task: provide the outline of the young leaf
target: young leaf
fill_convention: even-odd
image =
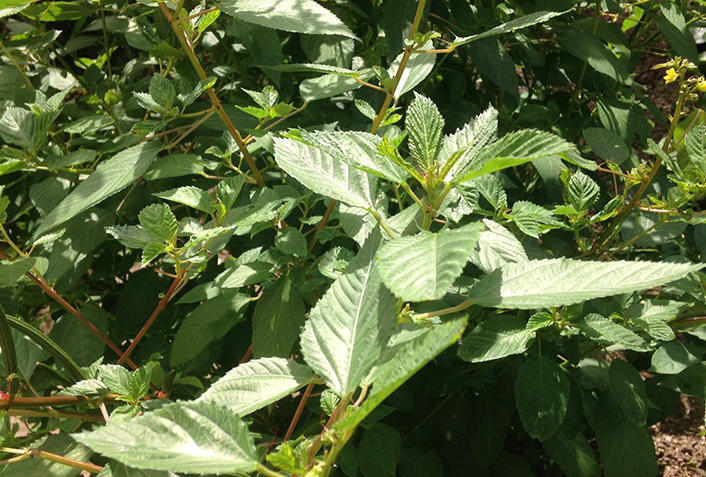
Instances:
[[[394,297],[384,286],[376,266],[375,254],[382,239],[380,232],[375,232],[368,239],[356,258],[352,260],[345,274],[334,283],[310,312],[310,317],[301,336],[301,349],[306,361],[312,369],[324,379],[329,387],[341,397],[354,392],[382,352],[394,328],[396,308]]]
[[[152,99],[164,109],[167,110],[171,108],[176,98],[176,91],[173,84],[165,77],[160,74],[154,74],[149,87],[149,92]]]
[[[590,337],[594,340],[607,345],[612,345],[616,344],[628,349],[640,352],[648,351],[645,341],[641,337],[610,319],[594,313],[590,314],[583,318],[580,324],[582,330]]]
[[[98,376],[100,379],[111,391],[120,395],[130,395],[130,380],[131,376],[129,371],[122,366],[114,365],[100,365],[98,368]]]
[[[45,217],[33,235],[34,240],[46,232],[60,225],[97,204],[135,182],[140,176],[146,172],[162,148],[162,143],[155,141],[150,141],[127,149],[117,154],[109,160],[100,164],[94,172],[74,189],[66,198]]]
[[[14,107],[8,107],[0,120],[0,136],[6,142],[21,147],[26,150],[33,150],[33,142],[34,116],[31,111],[22,108]]]
[[[582,212],[596,203],[599,197],[600,189],[596,182],[588,176],[579,171],[571,177],[566,193],[567,197],[567,201],[576,211]]]
[[[558,136],[547,132],[535,130],[522,130],[507,134],[499,140],[487,147],[454,178],[452,182],[456,184],[470,180],[500,170],[519,165],[548,156],[565,152],[575,147]]]
[[[431,167],[435,162],[442,143],[445,122],[438,109],[434,103],[429,99],[416,93],[415,100],[411,103],[407,111],[405,127],[409,135],[409,147],[410,153],[425,169]]]
[[[425,301],[437,299],[444,295],[448,288],[461,273],[475,247],[481,232],[486,227],[481,223],[475,223],[457,229],[442,231],[438,233],[424,232],[417,235],[397,238],[390,241],[381,248],[377,255],[380,273],[386,285],[400,298],[405,301]]]
[[[236,200],[239,195],[245,181],[245,175],[240,175],[219,182],[216,189],[216,195],[220,203],[228,210],[232,208]]]
[[[262,357],[277,356],[285,358],[289,356],[292,348],[296,341],[305,322],[305,305],[300,293],[293,285],[290,277],[281,277],[271,286],[265,290],[256,304],[252,320],[253,339],[252,337],[253,356],[257,358]]]
[[[215,210],[213,198],[205,191],[193,186],[185,186],[176,189],[154,194],[157,197],[174,202],[183,204],[206,213],[211,213]]]
[[[474,363],[490,361],[525,352],[535,338],[535,332],[526,329],[526,321],[516,316],[509,315],[492,317],[476,326],[468,335],[464,337],[459,347],[458,354],[461,359]]]
[[[275,142],[275,159],[282,169],[313,191],[350,205],[366,209],[373,208],[377,191],[377,179],[360,170],[339,161],[320,149],[288,138],[277,138]]]
[[[505,265],[485,277],[472,287],[469,293],[469,299],[482,306],[502,308],[512,308],[527,309],[567,305],[591,299],[642,290],[674,281],[702,268],[702,264],[683,264],[660,262],[628,262],[624,261],[604,262],[593,262],[564,259],[551,259],[547,260],[535,260]]]
[[[515,396],[517,409],[524,428],[531,437],[543,441],[555,434],[565,417],[569,398],[570,388],[569,378],[559,365],[545,357],[539,356],[528,359],[523,363],[518,372],[515,383]]]
[[[157,239],[142,228],[137,226],[112,226],[106,228],[106,232],[115,238],[123,245],[126,247],[134,249],[141,249]]]
[[[108,457],[137,468],[203,474],[251,472],[257,467],[258,456],[252,437],[249,433],[246,424],[226,407],[212,403],[200,402],[183,403],[178,402],[127,421],[115,421],[97,430],[72,435],[75,440]]]
[[[281,399],[311,382],[314,378],[312,371],[307,367],[286,359],[273,357],[254,360],[240,365],[232,369],[199,397],[198,401],[202,401],[227,406],[232,413],[239,416],[244,416]]]
[[[462,128],[450,135],[445,137],[439,155],[439,162],[444,168],[449,170],[448,174],[445,180],[449,181],[456,175],[458,171],[463,170],[468,163],[473,161],[482,150],[489,144],[496,140],[497,128],[497,119],[498,111],[491,107],[474,118]],[[447,164],[453,155],[461,152],[461,154],[455,158],[454,164]]]
[[[163,242],[170,242],[175,238],[178,225],[175,217],[167,204],[152,204],[141,211],[138,218],[145,232],[149,235]]]
[[[180,95],[179,97],[183,105],[187,106],[193,103],[197,99],[209,88],[214,86],[217,80],[215,77],[208,77],[208,78],[201,80],[197,85],[188,95],[182,96]],[[216,13],[220,13],[218,10]]]
[[[270,28],[298,33],[328,35],[340,35],[355,39],[358,39],[341,20],[328,10],[313,0],[223,0],[219,6],[222,11],[241,20]]]
[[[405,170],[387,157],[378,153],[381,144],[384,140],[376,135],[362,132],[346,131],[327,132],[321,131],[310,133],[302,131],[302,138],[306,141],[321,149],[333,157],[361,170],[398,183],[404,181],[407,176]]]
[[[291,227],[285,227],[279,231],[275,239],[275,247],[286,254],[302,257],[307,256],[307,242],[304,236],[297,228]]]

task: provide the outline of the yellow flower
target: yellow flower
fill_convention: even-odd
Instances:
[[[706,92],[706,79],[703,78],[705,77],[700,77],[697,82],[696,89],[701,92]]]
[[[673,82],[677,80],[678,79],[678,75],[675,69],[674,68],[670,68],[664,77],[664,81],[668,84]]]

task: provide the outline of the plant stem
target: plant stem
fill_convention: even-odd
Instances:
[[[242,155],[245,159],[259,186],[264,187],[265,185],[264,180],[242,138],[223,108],[220,101],[212,87],[209,87],[206,92],[224,125],[235,141]],[[160,9],[169,22],[183,49],[197,73],[200,79],[205,80],[207,76],[200,62],[179,23],[175,21],[174,17],[164,2],[159,2]]]
[[[466,300],[458,305],[440,310],[432,312],[424,313],[416,315],[413,315],[414,318],[419,320],[422,319],[426,319],[439,316],[442,316],[464,310],[470,307],[474,304],[471,300]]]
[[[10,60],[15,68],[18,70],[30,89],[34,90],[35,89],[31,82],[31,81],[24,71],[17,62],[13,55],[9,51],[5,46],[3,42],[0,42],[0,48]]]
[[[315,230],[313,235],[309,243],[307,248],[310,253],[312,251],[317,239],[318,234],[322,229],[326,227],[327,223],[332,212],[337,202],[335,199],[331,199],[331,200],[320,222]]]
[[[26,397],[16,396],[9,400],[0,400],[0,410],[5,410],[19,408],[28,408],[54,406],[88,404],[97,404],[101,402],[115,403],[123,401],[117,401],[118,394],[109,394],[100,398],[91,398],[85,395],[77,396],[63,396],[59,395],[34,397]]]
[[[285,477],[283,474],[279,473],[268,468],[263,465],[258,463],[256,470],[259,473],[268,477]]]
[[[30,449],[28,452],[32,458],[39,458],[53,462],[58,463],[91,473],[97,474],[101,472],[103,468],[92,463],[79,461],[37,449]]]
[[[312,382],[306,388],[298,406],[288,429],[283,437],[283,441],[288,441],[292,435],[295,428],[300,418],[303,411],[305,405],[312,391],[315,384],[316,383]]]
[[[139,342],[149,329],[158,316],[170,300],[179,286],[189,278],[185,275],[186,271],[184,268],[179,268],[175,277],[169,289],[164,295],[153,312],[135,338],[125,352],[121,356],[117,363],[119,366],[128,358]]]
[[[30,417],[64,418],[83,420],[81,421],[101,422],[105,422],[103,416],[95,414],[79,413],[72,412],[51,410],[43,411],[37,411],[26,409],[10,409],[6,411],[9,416]]]

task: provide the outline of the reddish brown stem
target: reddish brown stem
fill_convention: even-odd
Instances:
[[[41,288],[63,307],[77,318],[95,334],[119,356],[123,355],[122,350],[116,345],[74,307],[65,300],[47,283],[41,280],[28,272],[26,275],[30,279]],[[138,368],[132,361],[128,360],[127,363],[133,370]]]
[[[238,364],[242,364],[248,361],[251,357],[253,352],[253,348],[252,344],[251,344],[243,356],[240,360]]]
[[[140,341],[144,336],[158,316],[165,307],[183,280],[185,271],[184,269],[180,269],[177,273],[177,275],[168,290],[164,295],[153,312],[135,338],[125,352],[121,356],[117,363],[119,366],[126,360],[128,360],[130,355]]]
[[[300,418],[303,411],[305,405],[312,391],[314,386],[314,382],[311,382],[306,388],[298,406],[288,429],[283,439],[285,442],[289,440],[293,433]]]
[[[74,405],[88,403],[108,402],[109,403],[124,403],[117,400],[118,394],[110,394],[102,398],[96,399],[85,396],[57,396],[23,397],[15,396],[10,400],[0,400],[0,410],[5,410],[13,408],[27,408],[53,406],[68,405]]]
[[[308,251],[311,252],[316,242],[318,234],[322,229],[326,227],[330,216],[337,202],[335,199],[332,199],[329,204],[329,205],[315,231],[309,243],[308,247]]]
[[[61,411],[53,411],[49,412],[43,411],[37,411],[26,409],[9,409],[6,413],[10,416],[27,417],[41,417],[64,418],[70,418],[84,421],[99,422],[106,422],[101,414],[92,414]]]

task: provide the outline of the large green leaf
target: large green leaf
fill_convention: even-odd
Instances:
[[[244,309],[249,303],[250,297],[243,294],[220,295],[203,303],[188,314],[179,329],[174,339],[170,362],[171,366],[177,366],[186,362],[195,357],[212,342],[223,337],[226,333],[242,319]]]
[[[31,111],[21,108],[15,107],[11,107],[6,109],[0,120],[0,137],[9,144],[19,146],[27,150],[33,150],[33,142],[34,116]]]
[[[36,259],[32,257],[21,257],[14,260],[4,260],[0,261],[0,286],[12,286],[22,277],[34,267]]]
[[[487,388],[478,395],[470,397],[470,411],[471,415],[470,432],[472,445],[471,450],[475,459],[482,468],[486,468],[495,461],[500,454],[504,446],[511,419],[514,413],[514,408],[511,398],[502,395],[496,394],[492,388]]]
[[[403,168],[391,161],[388,157],[378,154],[378,149],[382,141],[380,137],[370,133],[351,131],[338,131],[334,132],[318,131],[313,133],[302,132],[302,136],[305,140],[321,149],[336,159],[340,160],[351,166],[379,177],[399,183],[405,180],[407,175]]]
[[[340,35],[355,39],[358,39],[345,24],[329,10],[318,4],[313,0],[223,0],[219,6],[222,11],[243,21],[254,23],[269,28],[307,34]]]
[[[581,329],[593,340],[606,345],[619,345],[624,348],[636,351],[649,351],[646,342],[639,335],[610,319],[594,313],[592,313],[583,318],[580,323]]]
[[[381,365],[371,391],[361,406],[336,425],[339,429],[354,428],[371,412],[391,394],[425,365],[458,340],[467,324],[466,318],[450,321],[438,326],[409,342],[396,353],[394,358]]]
[[[542,442],[543,448],[564,472],[567,477],[600,477],[601,474],[600,469],[595,453],[584,436],[580,433],[572,438],[570,438],[559,432],[549,439]]]
[[[337,160],[329,154],[316,147],[307,145],[294,139],[275,139],[275,159],[282,169],[313,191],[350,205],[368,209],[374,206],[377,188],[377,179],[356,168]]]
[[[567,28],[560,31],[557,35],[557,40],[561,47],[571,54],[586,62],[597,71],[614,79],[619,82],[627,84],[632,83],[632,81],[626,67],[604,43],[598,38],[590,33],[573,28]]]
[[[416,159],[417,163],[422,165],[425,169],[429,167],[434,163],[442,144],[443,132],[445,122],[438,109],[434,103],[429,99],[416,93],[415,99],[410,105],[407,111],[405,127],[409,135],[409,146],[410,154]]]
[[[543,131],[529,129],[509,133],[496,142],[487,147],[464,169],[453,179],[453,183],[460,183],[500,170],[519,165],[548,156],[565,152],[574,148],[572,144],[553,134]]]
[[[504,45],[496,38],[485,38],[469,44],[470,55],[479,72],[502,90],[519,99],[519,79],[514,62]]]
[[[474,160],[481,151],[490,143],[496,140],[498,111],[491,107],[487,109],[482,113],[475,117],[468,123],[454,133],[445,137],[439,155],[439,161],[440,165],[445,165],[449,159],[458,154],[453,165],[449,165],[449,172],[445,180],[449,181],[470,162]]]
[[[276,281],[273,285],[266,289],[258,300],[255,309],[252,320],[253,336],[252,342],[253,354],[256,358],[263,357],[277,356],[285,358],[289,356],[292,348],[300,334],[300,328],[304,326],[306,309],[300,293],[293,285],[291,278],[285,276]]]
[[[484,272],[489,273],[506,264],[511,263],[527,261],[528,257],[520,241],[507,229],[501,225],[491,220],[485,219],[483,221],[487,228],[480,235],[478,242],[478,246],[470,256],[470,261]]]
[[[645,383],[637,369],[627,362],[620,359],[614,359],[611,364],[609,372],[609,387],[614,399],[625,415],[638,426],[645,426],[647,417],[649,400],[646,392]]]
[[[77,441],[104,455],[136,468],[203,474],[251,472],[257,467],[258,455],[252,438],[245,423],[228,408],[214,403],[198,402],[176,402],[150,413],[125,421],[113,421],[98,430],[72,435]]]
[[[462,341],[458,353],[461,359],[474,363],[488,361],[503,358],[507,356],[522,353],[528,349],[535,336],[535,332],[526,329],[526,320],[516,316],[511,315],[492,317],[476,326]]]
[[[142,174],[146,172],[162,148],[162,144],[157,141],[150,141],[124,150],[109,160],[100,164],[97,168],[86,180],[81,183],[55,208],[47,215],[33,235],[34,239],[90,208],[135,182]]]
[[[228,407],[231,412],[239,416],[243,416],[262,408],[292,393],[311,382],[314,378],[312,371],[307,367],[282,358],[261,358],[238,366],[232,369],[199,397],[200,401],[220,404]]]
[[[424,301],[437,299],[444,295],[448,288],[461,274],[485,226],[479,222],[456,229],[443,231],[438,233],[422,232],[417,235],[393,239],[384,245],[378,253],[379,269],[385,283],[397,296],[405,301]]]
[[[81,366],[88,366],[102,356],[106,345],[97,335],[74,316],[67,313],[58,319],[52,329],[50,335],[51,339]],[[81,308],[80,312],[84,316],[102,332],[107,335],[109,315],[102,308],[87,305]]]
[[[111,461],[103,467],[103,470],[96,477],[179,477],[175,473],[168,471],[147,470],[131,468],[121,463],[115,461]]]
[[[559,365],[545,357],[539,356],[531,358],[523,363],[518,372],[515,383],[515,396],[517,409],[524,428],[531,437],[542,441],[554,435],[559,428],[566,414],[570,391],[570,385],[569,378]]]
[[[548,260],[535,260],[505,265],[485,277],[470,289],[469,297],[472,301],[482,306],[504,308],[514,308],[527,309],[568,305],[591,299],[642,290],[665,284],[683,277],[689,273],[701,269],[703,264],[683,264],[660,262],[629,262],[625,261],[603,262],[594,262],[565,259],[550,259]]]
[[[301,348],[305,359],[312,369],[324,379],[329,387],[340,396],[348,395],[356,389],[380,356],[394,328],[396,309],[394,297],[383,284],[376,265],[375,254],[382,239],[380,232],[375,232],[368,239],[359,253],[351,262],[345,274],[334,283],[310,312],[310,317],[301,336]]]
[[[436,60],[436,53],[415,53],[410,58],[395,90],[394,97],[397,98],[412,90],[426,78],[433,71]],[[403,54],[399,54],[388,69],[388,73],[390,77],[396,77]],[[426,44],[420,47],[419,50],[430,50],[434,48],[431,39]]]
[[[636,425],[625,415],[612,397],[611,393],[603,393],[599,399],[595,419],[592,425],[596,433],[596,438],[604,472],[606,477],[653,477],[658,475],[657,459],[653,441],[647,429]]]

